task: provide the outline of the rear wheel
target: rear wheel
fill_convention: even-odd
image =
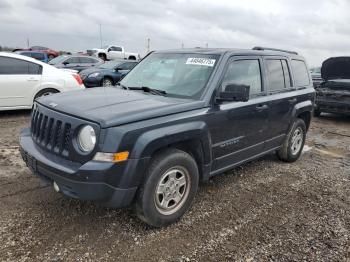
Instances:
[[[100,53],[102,54],[98,54],[98,57],[103,60],[106,61],[107,61],[107,59],[106,54]]]
[[[298,118],[293,124],[282,146],[277,152],[278,157],[283,161],[288,162],[293,162],[297,160],[300,156],[303,149],[306,137],[306,127],[305,123],[302,119]]]
[[[51,95],[59,92],[58,90],[49,88],[50,89],[44,89],[40,91],[35,95],[34,100],[40,97]]]
[[[107,77],[105,77],[102,81],[102,86],[107,87],[113,86],[113,82],[112,79],[111,79]]]
[[[56,57],[53,55],[49,55],[48,58],[50,60],[54,59]]]
[[[151,226],[159,227],[168,225],[175,222],[181,218],[186,211],[190,208],[198,188],[199,177],[197,165],[194,159],[187,153],[183,151],[175,149],[169,149],[154,157],[146,173],[146,179],[144,183],[141,187],[138,193],[136,203],[136,212],[139,218]]]

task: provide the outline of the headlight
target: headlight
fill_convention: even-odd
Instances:
[[[87,125],[83,127],[82,127],[79,132],[78,135],[78,142],[80,149],[84,152],[90,152],[94,149],[96,142],[96,135],[94,130],[91,126]]]
[[[97,72],[95,73],[93,73],[87,76],[90,78],[93,78],[98,76],[101,74]]]

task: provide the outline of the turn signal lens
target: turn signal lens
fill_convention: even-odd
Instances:
[[[93,160],[97,161],[108,162],[120,162],[125,161],[128,159],[129,153],[128,151],[122,151],[124,152],[112,153],[97,152],[94,157]]]

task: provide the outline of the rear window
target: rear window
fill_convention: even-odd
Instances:
[[[305,62],[300,60],[292,60],[292,66],[294,77],[296,87],[297,86],[307,86],[311,83],[310,82],[308,71]]]

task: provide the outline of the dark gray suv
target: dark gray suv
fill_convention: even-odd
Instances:
[[[32,113],[31,127],[23,130],[20,139],[22,157],[32,172],[51,184],[59,192],[76,199],[97,201],[107,206],[120,207],[134,205],[139,218],[152,226],[165,226],[178,220],[191,207],[200,182],[269,153],[275,152],[282,161],[295,162],[301,154],[312,115],[315,93],[304,58],[293,52],[260,48],[252,50],[222,49],[186,49],[154,52],[148,55],[119,82],[118,87],[87,89],[71,94],[65,93],[44,97],[37,100]]]

